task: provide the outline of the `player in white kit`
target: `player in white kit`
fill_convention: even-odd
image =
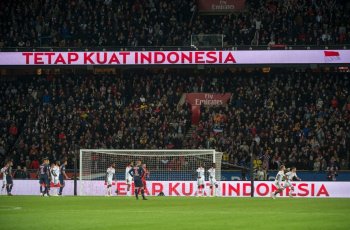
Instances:
[[[290,187],[291,189],[289,193],[289,197],[293,197],[294,187],[292,184],[292,182],[294,179],[295,178],[300,181],[301,179],[297,176],[296,171],[296,167],[293,167],[285,174],[286,178],[286,182],[285,180],[284,188]]]
[[[113,182],[115,178],[115,163],[112,163],[109,168],[107,168],[105,181],[106,185],[106,195],[104,196],[111,196],[112,194],[112,188]]]
[[[133,178],[129,173],[129,172],[132,168],[133,166],[133,162],[132,162],[126,166],[125,173],[125,179],[127,186],[127,196],[130,196],[131,194],[131,190],[130,190]]]
[[[209,192],[210,196],[215,195],[213,196],[217,196],[219,195],[218,192],[218,185],[219,185],[217,181],[216,182],[215,171],[216,166],[214,162],[213,165],[208,171],[209,175],[210,189],[211,191]]]
[[[1,196],[2,194],[5,189],[7,184],[6,177],[6,173],[5,173],[7,170],[9,166],[7,163],[2,169],[1,167],[1,172],[3,176],[3,181],[1,191]]]
[[[60,187],[59,176],[60,170],[58,165],[52,162],[50,171],[51,175],[51,181],[50,185],[52,193],[51,195],[54,196],[58,196],[58,191]]]
[[[202,166],[201,164],[197,170],[196,169],[197,175],[197,183],[198,187],[197,196],[202,196],[203,194],[204,189],[205,185],[205,170]]]
[[[277,190],[275,192],[271,193],[271,196],[274,200],[276,197],[276,195],[284,190],[284,188],[281,183],[282,183],[282,182],[285,177],[285,172],[284,174],[285,168],[284,164],[283,166],[282,164],[279,168],[280,170],[276,176],[275,181],[275,183],[274,181],[276,188],[277,186]]]

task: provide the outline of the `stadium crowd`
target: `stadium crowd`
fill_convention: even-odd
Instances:
[[[92,0],[88,1],[80,0],[65,1],[61,0],[13,0],[0,2],[0,8],[4,10],[0,11],[0,47],[87,47],[116,46],[190,46],[191,35],[210,34],[224,34],[225,45],[272,45],[277,44],[306,45],[349,44],[350,38],[349,12],[350,5],[344,0],[322,0],[318,1],[292,0],[246,0],[246,10],[227,15],[203,15],[198,13],[198,7],[195,0],[176,0],[172,1],[150,0]]]
[[[350,140],[349,120],[350,114],[349,75],[345,73],[314,73],[310,71],[262,74],[257,72],[248,73],[212,70],[203,72],[179,70],[145,71],[135,70],[114,74],[78,74],[34,76],[27,76],[1,79],[0,90],[0,126],[1,130],[0,145],[1,162],[7,157],[13,158],[15,163],[14,167],[37,169],[41,158],[47,155],[52,161],[64,158],[72,159],[76,150],[80,148],[149,149],[213,148],[224,152],[223,161],[242,166],[249,166],[251,150],[254,154],[254,168],[277,169],[280,164],[295,165],[300,169],[322,171],[333,165],[341,169],[348,169],[347,157]],[[208,92],[215,93],[232,92],[230,103],[224,107],[202,107],[200,120],[194,131],[188,136],[191,126],[191,110],[189,105],[179,103],[182,94],[188,92]]]
[[[38,163],[33,164],[33,160],[39,159],[43,156],[49,156],[51,160],[59,160],[63,157],[72,157],[72,153],[79,147],[84,146],[88,148],[114,148],[118,149],[129,148],[181,148],[183,135],[190,125],[190,118],[189,107],[184,105],[181,110],[177,111],[176,107],[183,90],[175,81],[181,82],[180,76],[172,76],[162,73],[152,77],[143,72],[139,73],[133,72],[129,74],[125,73],[121,78],[109,75],[105,76],[48,76],[44,78],[34,78],[4,82],[1,86],[1,100],[4,105],[1,109],[3,135],[1,139],[3,156],[10,146],[15,146],[15,151],[6,154],[14,158],[17,164],[31,168],[38,168]],[[13,127],[22,131],[14,133]],[[172,91],[166,86],[174,86]]]
[[[190,147],[194,148],[203,147],[214,147],[224,152],[224,160],[240,166],[248,166],[250,162],[249,152],[254,152],[254,168],[267,170],[276,169],[282,164],[293,165],[300,169],[319,171],[323,171],[332,166],[342,169],[348,169],[347,156],[349,147],[350,135],[349,123],[350,113],[349,79],[347,74],[341,73],[290,72],[265,75],[257,74],[240,74],[230,81],[230,73],[224,76],[222,84],[226,86],[225,90],[233,93],[230,105],[225,108],[202,107],[201,119],[196,131],[193,135]]]
[[[286,71],[267,74],[253,72],[249,73],[211,70],[204,72],[177,70],[147,71],[133,70],[115,74],[68,74],[14,77],[1,79],[0,90],[0,163],[8,157],[13,158],[20,178],[27,176],[27,169],[38,169],[42,156],[49,156],[51,161],[67,157],[71,160],[78,148],[139,148],[213,148],[224,152],[223,160],[234,165],[249,166],[250,152],[254,153],[254,168],[261,170],[277,169],[280,164],[296,165],[298,169],[322,171],[335,166],[340,169],[348,169],[347,152],[350,147],[350,116],[349,75],[345,73],[323,73]],[[349,4],[343,0],[304,1],[300,0],[246,0],[246,10],[224,15],[200,15],[196,0],[176,0],[172,1],[150,0],[73,0],[69,1],[55,0],[14,1],[0,1],[0,47],[71,47],[140,46],[189,46],[191,35],[212,34],[224,34],[225,45],[326,45],[350,43]],[[233,93],[230,103],[223,107],[201,107],[200,123],[191,131],[191,109],[189,105],[178,103],[185,92]]]

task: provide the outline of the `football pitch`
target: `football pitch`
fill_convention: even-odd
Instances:
[[[0,196],[0,223],[1,229],[23,229],[27,230],[50,229],[70,230],[85,229],[129,229],[153,230],[164,229],[168,230],[189,229],[193,230],[198,229],[204,230],[209,229],[213,230],[220,229],[318,229],[349,229],[350,223],[350,199],[332,199],[282,198],[274,200],[265,198],[214,198],[204,197],[200,198],[194,197],[149,197],[148,201],[136,200],[132,197],[56,197],[22,196]]]

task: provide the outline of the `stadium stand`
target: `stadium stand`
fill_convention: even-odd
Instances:
[[[281,163],[297,165],[298,169],[303,169],[319,171],[324,170],[331,161],[335,161],[341,169],[347,169],[347,164],[340,165],[346,158],[349,142],[350,97],[349,73],[297,72],[293,71],[264,74],[259,72],[244,73],[227,71],[223,72],[208,71],[204,72],[178,70],[146,71],[132,70],[120,74],[88,75],[76,74],[14,77],[1,79],[0,101],[1,125],[0,155],[2,162],[7,156],[15,159],[15,167],[19,166],[34,170],[38,165],[37,160],[44,156],[49,156],[51,160],[58,160],[65,156],[71,159],[78,148],[133,148],[137,149],[152,148],[213,148],[225,152],[223,161],[242,166],[248,166],[249,156],[248,152],[253,151],[257,166],[262,166],[268,169],[276,169]],[[188,104],[178,105],[182,94],[188,92],[209,92],[214,93],[233,92],[229,106],[223,107],[201,108],[201,118],[198,126],[191,126],[191,111]]]
[[[311,1],[293,0],[271,0],[267,1],[251,0],[246,0],[246,10],[235,14],[223,15],[198,15],[196,1],[192,0],[176,0],[172,1],[148,0],[120,0],[116,1],[106,0],[93,0],[89,1],[79,0],[66,1],[58,0],[47,1],[41,0],[30,1],[14,0],[12,1],[1,1],[0,6],[2,10],[0,17],[0,47],[83,47],[124,46],[189,46],[191,34],[223,34],[225,45],[229,46],[238,45],[274,45],[278,44],[291,45],[316,45],[349,44],[350,40],[349,13],[349,6],[345,0],[336,1],[332,0]]]
[[[36,76],[14,76],[1,78],[0,90],[0,164],[8,157],[15,159],[15,167],[37,170],[41,156],[49,156],[51,160],[58,160],[65,156],[71,159],[78,148],[190,148],[213,148],[224,153],[224,162],[245,167],[249,165],[249,152],[254,151],[254,168],[277,169],[281,163],[297,165],[298,169],[323,171],[334,160],[340,169],[348,169],[347,151],[350,143],[349,113],[350,109],[349,74],[345,73],[288,70],[268,73],[212,70],[203,72],[194,70],[152,70],[144,71],[135,70],[114,74],[71,73]],[[199,14],[196,0],[176,0],[172,1],[150,0],[73,0],[69,1],[55,0],[13,0],[0,2],[0,49],[45,47],[70,49],[92,47],[100,50],[110,47],[182,47],[191,45],[191,35],[210,34],[224,34],[224,46],[265,45],[311,45],[346,45],[350,43],[349,2],[342,0],[303,1],[299,0],[247,0],[245,10],[231,14],[217,15]],[[185,103],[179,103],[183,94],[189,92],[234,93],[228,106],[215,108],[202,108],[198,126],[191,125],[191,108]]]

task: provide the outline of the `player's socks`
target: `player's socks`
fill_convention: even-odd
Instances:
[[[9,191],[11,194],[13,186],[13,185],[12,183],[9,187]]]
[[[47,187],[45,187],[43,192],[42,195],[43,197],[47,192]]]
[[[60,187],[59,190],[59,195],[62,195],[63,187]]]
[[[198,195],[198,196],[202,196],[202,188],[199,188]]]
[[[135,194],[137,200],[138,198],[138,191],[139,193],[138,189],[135,189]]]
[[[48,185],[46,188],[46,192],[47,196],[50,196],[49,191],[50,193],[50,187]]]
[[[7,185],[6,188],[7,194],[8,194],[12,193],[10,191],[10,186]]]
[[[210,187],[208,191],[208,196],[212,197],[213,196],[215,195],[215,192],[213,187]]]
[[[141,189],[141,194],[143,198],[143,200],[148,200],[145,198],[145,194],[144,189]]]

